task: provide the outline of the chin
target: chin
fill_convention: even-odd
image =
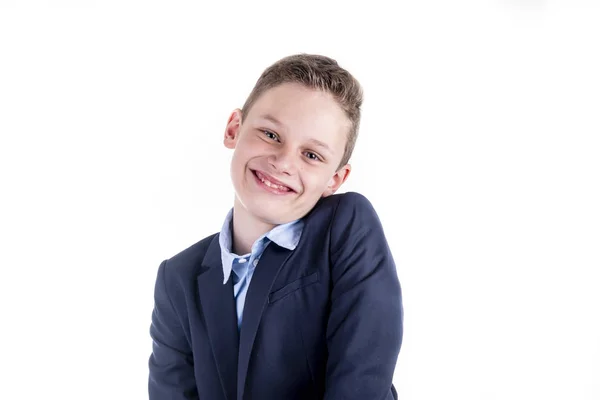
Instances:
[[[257,201],[250,200],[246,208],[252,215],[261,220],[272,225],[281,225],[290,222],[299,218],[297,209],[290,209],[289,205],[280,203],[276,201],[271,202]]]
[[[263,206],[252,204],[252,206],[248,208],[247,207],[248,211],[258,219],[266,223],[273,225],[279,225],[287,222],[284,217],[285,211],[283,210],[279,210],[276,212],[270,211]]]

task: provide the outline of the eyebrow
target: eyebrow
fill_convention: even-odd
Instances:
[[[316,139],[309,139],[309,142],[313,143],[315,146],[323,148],[323,149],[331,154],[333,154],[333,152],[328,145],[323,142]]]
[[[307,141],[311,142],[314,145],[323,149],[327,151],[331,154],[333,154],[333,152],[331,148],[325,143],[317,139],[312,138]],[[269,114],[265,114],[258,117],[269,121],[273,123],[279,127],[281,127],[285,128],[285,125],[278,120],[278,119],[273,116]]]
[[[283,125],[278,119],[273,116],[269,114],[264,114],[266,115],[261,115],[259,118],[265,119],[279,126],[283,126]]]

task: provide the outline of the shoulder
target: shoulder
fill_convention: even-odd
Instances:
[[[346,192],[348,193],[341,194],[336,212],[336,216],[340,215],[344,217],[350,216],[354,218],[359,218],[365,220],[377,218],[375,210],[370,200],[362,194],[355,192]]]
[[[162,262],[161,266],[166,280],[174,283],[178,281],[187,281],[191,277],[198,275],[202,267],[202,263],[213,240],[218,240],[218,233],[210,235],[167,259]]]
[[[370,200],[362,194],[355,192],[345,192],[347,193],[336,194],[320,199],[306,219],[328,219],[335,224],[353,224],[370,223],[374,222],[379,223],[379,219],[375,210]]]
[[[326,237],[330,240],[331,251],[335,252],[351,239],[355,239],[359,237],[367,238],[367,242],[384,238],[382,225],[376,212],[370,200],[365,196],[356,192],[345,192],[347,193],[336,194],[320,199],[314,207],[305,218],[305,229],[311,233],[311,237],[321,238]]]
[[[373,249],[378,248],[387,243],[382,225],[373,205],[369,199],[360,193],[352,192],[348,192],[339,195],[335,202],[335,208],[329,224],[330,249],[331,255],[343,253],[345,251],[357,251],[361,248],[369,247]]]

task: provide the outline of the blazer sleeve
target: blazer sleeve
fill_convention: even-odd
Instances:
[[[400,286],[395,265],[379,219],[370,202],[363,196],[357,193],[348,193],[340,201],[336,210],[331,227],[331,240],[330,244],[332,288],[330,313],[327,328],[328,359],[326,370],[325,400],[349,400],[383,400],[397,397],[391,384],[402,340],[403,326],[403,313]]]
[[[168,294],[167,273],[167,259],[159,267],[155,286],[154,305],[150,334],[152,338],[152,353],[149,360],[149,400],[185,400],[198,399],[197,389],[194,374],[193,358],[191,348],[178,315]]]

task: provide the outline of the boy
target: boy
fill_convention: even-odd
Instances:
[[[230,171],[235,193],[234,203],[221,230],[160,264],[158,272],[151,329],[153,351],[149,361],[149,399],[268,400],[320,399],[351,400],[397,399],[392,379],[402,339],[402,316],[401,293],[394,262],[377,215],[368,200],[358,193],[335,194],[350,172],[349,160],[359,127],[362,90],[358,82],[334,60],[322,56],[301,54],[281,59],[264,71],[241,110],[233,110],[225,129],[224,145],[234,150]]]

